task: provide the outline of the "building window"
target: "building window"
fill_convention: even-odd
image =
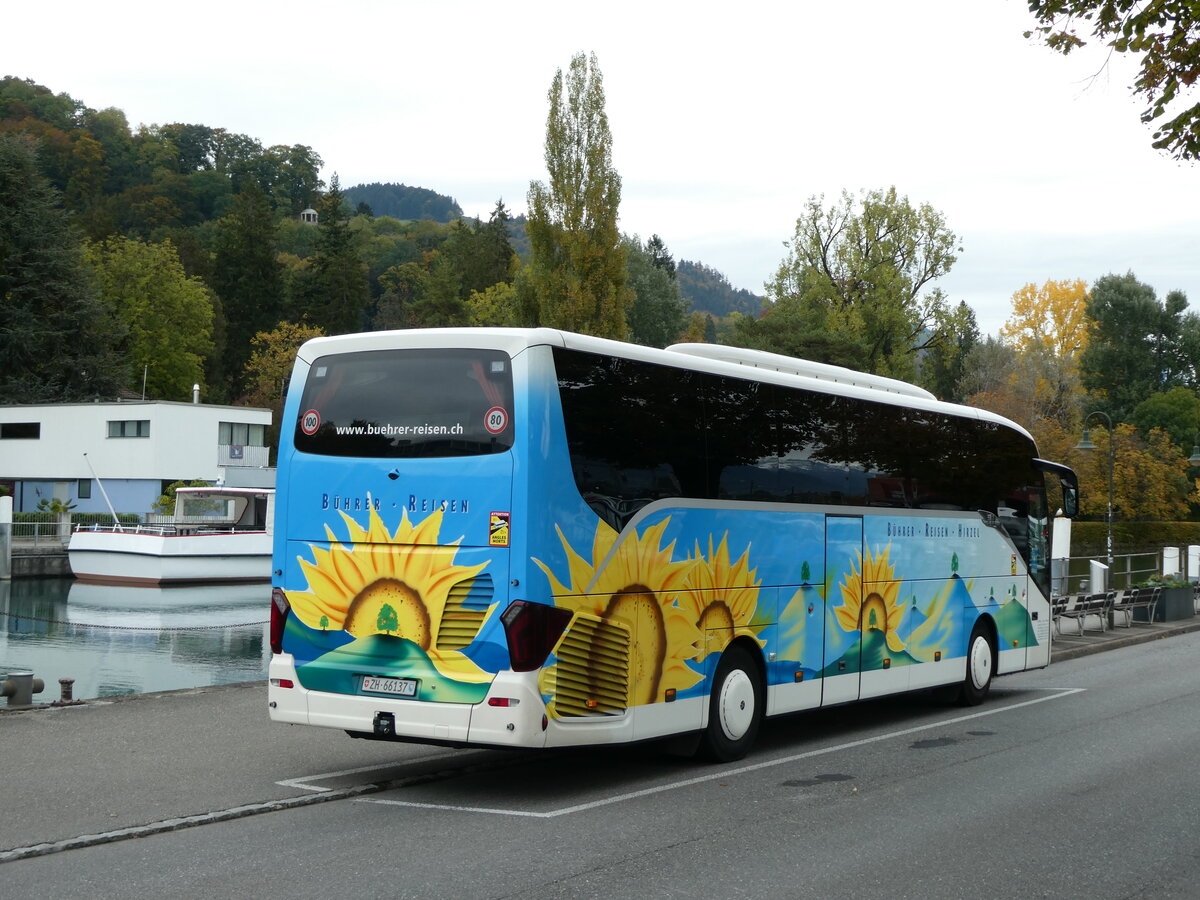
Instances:
[[[150,420],[109,420],[108,425],[108,438],[148,438],[150,434]]]
[[[12,422],[10,423],[0,423],[0,439],[40,439],[40,422]]]
[[[77,485],[77,498],[82,500],[85,499],[90,499],[92,495],[92,483],[90,479],[79,479]]]
[[[219,438],[218,443],[221,445],[266,447],[266,425],[256,424],[221,422],[219,426]]]

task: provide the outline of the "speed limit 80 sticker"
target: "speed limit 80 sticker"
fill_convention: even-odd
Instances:
[[[496,406],[489,409],[485,415],[484,424],[487,431],[492,434],[500,434],[507,428],[509,417],[507,412],[504,408]]]

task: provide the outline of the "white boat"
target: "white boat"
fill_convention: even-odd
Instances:
[[[270,580],[274,494],[273,489],[216,487],[177,488],[175,514],[160,523],[138,525],[86,526],[73,532],[68,546],[69,563],[76,578],[87,582],[143,584],[163,584],[197,582],[258,582]]]

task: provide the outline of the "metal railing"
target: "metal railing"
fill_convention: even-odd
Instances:
[[[69,539],[70,525],[65,531],[58,521],[52,522],[14,522],[12,526],[12,537],[14,545],[55,546],[65,546]]]
[[[1109,590],[1127,590],[1138,584],[1161,574],[1162,550],[1130,554],[1114,555],[1112,568],[1109,573]],[[1068,594],[1088,593],[1093,588],[1090,584],[1090,562],[1100,557],[1070,557],[1065,588],[1062,593]]]

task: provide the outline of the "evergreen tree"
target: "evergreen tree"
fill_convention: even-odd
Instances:
[[[550,87],[545,154],[550,183],[532,182],[528,194],[529,218],[526,226],[531,248],[529,284],[540,325],[620,339],[627,335],[626,311],[633,299],[625,283],[625,255],[617,225],[621,181],[611,162],[611,135],[606,114],[602,78],[595,56],[574,55],[566,81],[558,69]]]
[[[1135,407],[1148,397],[1180,385],[1195,390],[1200,384],[1200,315],[1186,311],[1188,302],[1182,291],[1172,291],[1160,302],[1152,286],[1139,282],[1130,271],[1125,276],[1107,275],[1095,280],[1087,307],[1091,323],[1087,344],[1080,356],[1080,372],[1084,386],[1101,400],[1114,422],[1128,422]]]
[[[32,141],[20,135],[0,133],[0,403],[49,402],[113,397],[123,377],[123,366],[113,349],[119,330],[98,299],[81,261],[81,250],[56,193],[39,171]]]
[[[280,320],[283,308],[284,286],[282,267],[276,257],[273,217],[266,193],[253,184],[236,197],[232,214],[219,221],[215,243],[214,269],[210,284],[221,299],[225,317],[223,364],[224,370],[233,382],[240,382],[240,375],[250,354],[250,343],[255,334],[269,330]],[[237,383],[232,385],[234,395],[240,392],[242,385]]]
[[[370,294],[366,267],[354,246],[353,235],[347,222],[338,176],[333,174],[330,187],[319,208],[319,229],[315,255],[311,261],[311,269],[302,300],[302,311],[319,327],[329,334],[352,333],[364,327],[364,313]]]
[[[661,348],[677,341],[687,326],[687,305],[680,295],[679,286],[674,277],[674,263],[660,238],[656,234],[645,247],[637,236],[624,240],[627,263],[627,283],[634,294],[634,301],[628,312],[629,336],[633,342]]]
[[[919,361],[919,383],[941,399],[953,402],[963,402],[964,398],[961,388],[967,356],[981,338],[974,312],[964,301],[952,310],[943,307],[935,317],[935,332],[939,339],[927,344],[927,349]]]

